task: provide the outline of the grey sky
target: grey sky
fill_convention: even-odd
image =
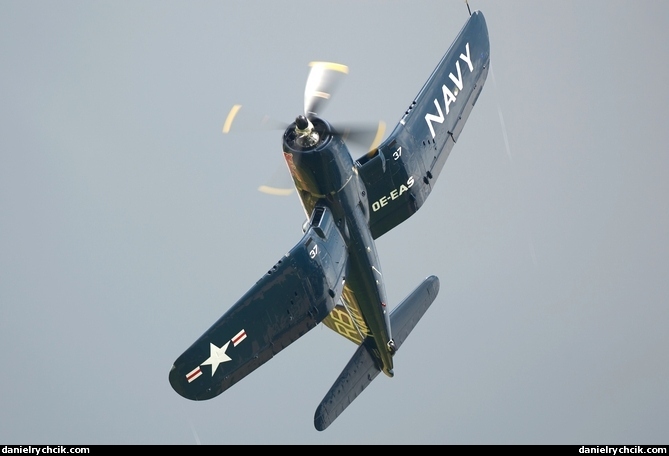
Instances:
[[[322,434],[313,429],[313,411],[355,350],[355,345],[320,325],[234,387],[211,401],[196,403],[180,398],[166,380],[173,361],[299,239],[305,215],[296,196],[272,197],[255,191],[281,162],[280,131],[222,136],[220,128],[231,105],[239,103],[287,122],[299,114],[310,60],[328,60],[348,64],[350,72],[324,114],[329,121],[385,121],[393,127],[468,18],[464,1],[342,1],[58,2],[5,0],[0,15],[0,323],[0,443],[35,444],[443,443],[666,444],[669,425],[669,211],[667,207],[669,160],[665,138],[668,110],[669,3],[661,1],[470,2],[486,16],[490,35],[492,71],[481,96],[428,201],[418,214],[377,241],[389,297],[395,305],[430,273],[441,278],[440,295],[396,356],[396,378],[381,376]]]

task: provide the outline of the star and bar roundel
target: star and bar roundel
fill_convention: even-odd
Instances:
[[[231,359],[226,352],[231,342],[234,348],[235,347],[246,339],[247,335],[244,328],[235,335],[235,336],[220,347],[218,347],[214,344],[210,342],[210,356],[193,370],[186,374],[187,383],[191,383],[203,374],[201,366],[206,365],[210,365],[212,370],[211,375],[214,375],[219,365],[226,362],[231,361]]]

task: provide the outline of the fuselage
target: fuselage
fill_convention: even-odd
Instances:
[[[288,127],[283,138],[283,153],[306,214],[308,218],[317,205],[324,205],[332,211],[339,230],[346,243],[349,255],[345,283],[348,293],[347,305],[355,307],[362,316],[373,340],[380,367],[386,375],[393,376],[392,337],[385,288],[374,240],[369,227],[369,209],[365,185],[358,173],[358,168],[341,138],[333,133],[329,124],[319,118],[311,118],[312,124],[318,138],[313,145],[301,144],[296,135],[295,123]]]

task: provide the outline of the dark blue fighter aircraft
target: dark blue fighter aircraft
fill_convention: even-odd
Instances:
[[[432,74],[385,141],[357,160],[352,158],[340,132],[317,115],[321,102],[329,97],[330,82],[347,69],[342,65],[320,62],[312,64],[305,92],[305,112],[287,127],[283,135],[284,157],[308,219],[301,240],[283,257],[202,336],[176,360],[169,374],[169,381],[176,392],[191,400],[211,399],[229,388],[321,322],[359,346],[316,410],[314,424],[319,431],[327,428],[380,372],[392,378],[395,354],[437,295],[440,283],[435,275],[428,277],[398,305],[391,309],[387,298],[375,240],[414,214],[425,202],[483,87],[489,68],[489,39],[484,15],[474,11]]]

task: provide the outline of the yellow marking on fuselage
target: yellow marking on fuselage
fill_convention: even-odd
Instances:
[[[341,301],[323,321],[324,325],[350,340],[359,345],[363,342],[365,338],[372,335],[360,311],[358,302],[355,296],[345,284],[342,292]]]
[[[338,304],[327,317],[323,320],[323,324],[330,329],[350,340],[359,346],[362,342],[363,338],[344,307]]]

